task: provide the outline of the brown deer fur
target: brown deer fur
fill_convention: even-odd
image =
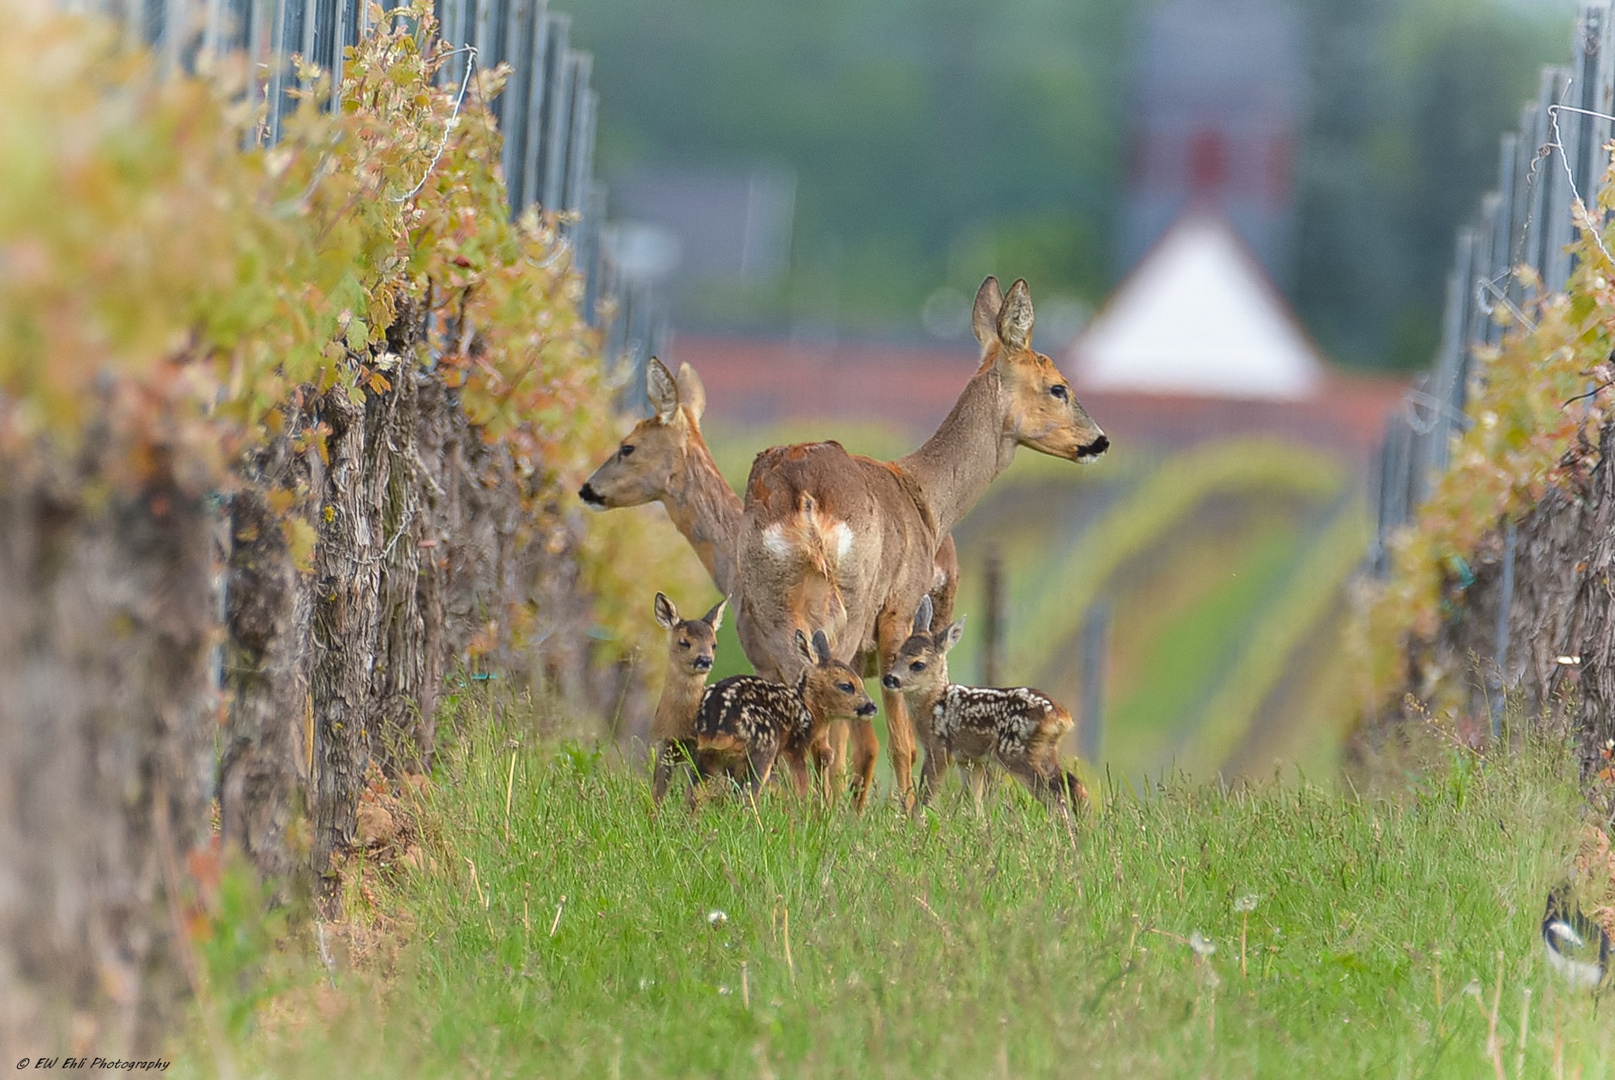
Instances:
[[[963,629],[963,618],[932,633],[929,598],[922,600],[910,635],[898,649],[883,677],[883,686],[906,696],[925,755],[919,786],[919,804],[925,806],[953,759],[965,763],[996,761],[1041,800],[1059,805],[1086,802],[1086,791],[1075,775],[1061,768],[1057,743],[1073,726],[1069,712],[1042,692],[1028,688],[971,688],[949,683],[946,654],[958,641]]]
[[[599,510],[662,502],[676,528],[690,543],[721,593],[733,594],[735,542],[743,506],[717,468],[701,434],[700,422],[705,406],[705,387],[688,363],[681,364],[676,380],[654,356],[647,366],[647,395],[657,412],[636,424],[620,445],[579,490],[580,497],[593,508]],[[931,595],[940,618],[952,614],[959,567],[953,538],[949,534],[937,550]],[[763,675],[782,678],[770,657],[747,656]]]
[[[658,624],[669,631],[669,656],[664,684],[651,729],[652,742],[657,749],[653,780],[653,799],[659,803],[665,797],[676,765],[682,761],[689,761],[694,751],[695,719],[715,657],[716,637],[727,601],[721,601],[700,619],[681,620],[673,603],[663,593],[657,592],[654,603],[654,613]]]
[[[852,455],[833,442],[776,447],[757,455],[747,484],[736,557],[737,630],[748,658],[783,657],[771,667],[788,678],[797,670],[789,646],[795,630],[818,626],[826,631],[835,655],[866,671],[886,667],[907,635],[909,615],[932,586],[937,546],[1011,461],[1018,445],[1077,462],[1103,454],[1110,444],[1049,358],[1032,350],[1033,308],[1025,281],[1016,281],[1005,297],[990,276],[977,294],[972,322],[983,353],[980,366],[937,431],[914,453],[890,463]],[[885,691],[890,754],[899,793],[908,798],[916,752],[913,730],[901,694]],[[876,747],[872,728],[858,728],[854,760],[861,806],[872,782]]]
[[[698,771],[704,777],[719,766],[743,773],[753,794],[768,779],[777,757],[784,756],[798,795],[806,795],[809,784],[807,760],[811,753],[819,772],[822,797],[831,801],[834,770],[828,731],[832,720],[869,722],[877,708],[865,691],[861,676],[848,665],[832,658],[824,633],[815,631],[811,644],[800,630],[793,636],[802,669],[794,686],[747,675],[728,677],[704,691],[695,725]]]

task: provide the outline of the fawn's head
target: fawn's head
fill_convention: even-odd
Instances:
[[[721,601],[700,619],[681,620],[674,604],[663,593],[657,592],[654,603],[654,611],[657,623],[669,631],[669,677],[680,676],[705,679],[714,664],[717,631],[720,627],[727,599]]]
[[[1002,294],[996,277],[988,276],[977,293],[972,316],[973,329],[982,349],[981,370],[997,367],[1006,400],[1005,433],[1021,445],[1060,458],[1084,462],[1101,456],[1109,447],[1109,440],[1076,398],[1068,382],[1048,356],[1031,349],[1034,312],[1026,280],[1016,280],[1006,295]]]
[[[901,645],[883,676],[882,685],[888,689],[909,694],[927,694],[936,692],[949,683],[946,655],[960,640],[965,620],[963,616],[938,631],[931,631],[933,610],[931,599],[928,595],[922,599],[915,617],[911,634]]]
[[[845,719],[870,719],[876,714],[877,707],[865,690],[862,678],[849,664],[833,659],[824,631],[815,631],[810,641],[799,628],[795,633],[795,645],[804,664],[802,692],[805,703],[816,720]]]
[[[701,441],[699,421],[705,406],[705,391],[699,379],[687,363],[681,365],[677,380],[659,360],[652,357],[647,367],[647,394],[655,413],[637,424],[614,452],[579,489],[579,496],[595,510],[635,506],[661,499],[673,491],[685,469],[685,458],[691,443]]]

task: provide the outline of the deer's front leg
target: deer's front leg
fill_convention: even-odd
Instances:
[[[833,805],[835,785],[840,771],[836,753],[828,737],[821,738],[812,745],[811,750],[818,775],[822,798],[827,807]]]
[[[913,804],[913,782],[912,771],[916,758],[915,732],[903,695],[883,686],[882,691],[888,727],[888,751],[894,774],[894,788],[904,809],[910,809]],[[881,660],[880,671],[888,669],[909,630],[908,618],[889,608],[877,620],[877,649]]]

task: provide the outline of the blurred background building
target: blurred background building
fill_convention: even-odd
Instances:
[[[1280,0],[1171,0],[1148,14],[1137,58],[1132,107],[1129,111],[1130,155],[1120,232],[1115,245],[1118,271],[1129,271],[1188,206],[1222,212],[1276,281],[1286,285],[1291,277],[1296,205],[1294,175],[1308,92],[1299,22],[1294,9]]]

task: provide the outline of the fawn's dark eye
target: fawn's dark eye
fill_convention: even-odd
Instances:
[[[619,450],[619,456],[624,459],[628,458],[633,454],[635,447],[629,444],[622,444]]]
[[[1068,398],[1068,388],[1063,384],[1054,384],[1049,388],[1048,393],[1059,401],[1066,401]]]
[[[681,649],[689,650],[691,644],[688,640],[681,640],[679,644]]]
[[[925,670],[926,666],[925,661],[915,661],[910,664],[910,670],[916,672]]]
[[[853,693],[853,687],[851,683],[847,682],[844,682],[837,684],[837,688],[844,693]]]

